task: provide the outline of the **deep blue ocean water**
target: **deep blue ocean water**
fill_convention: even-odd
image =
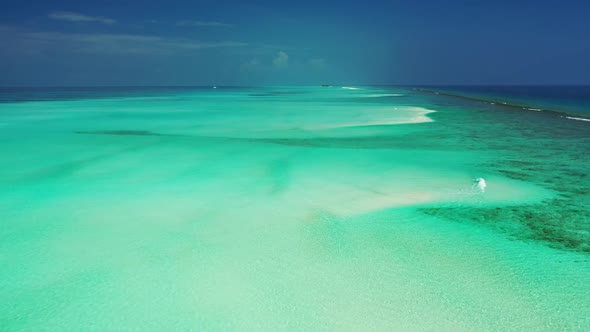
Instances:
[[[582,115],[590,115],[590,86],[433,86],[425,88],[456,95],[498,102],[505,102],[525,106]]]

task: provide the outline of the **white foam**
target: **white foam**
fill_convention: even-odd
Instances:
[[[582,121],[590,122],[590,119],[585,118],[575,117],[566,116],[564,117],[571,120]]]
[[[477,178],[474,182],[474,186],[478,188],[480,192],[485,192],[485,189],[487,186],[485,179],[481,178]]]
[[[531,111],[541,112],[543,110],[536,108],[526,108]]]
[[[353,90],[359,90],[359,88],[353,87],[342,87],[342,89]]]

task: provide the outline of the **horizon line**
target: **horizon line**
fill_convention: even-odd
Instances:
[[[0,89],[17,88],[210,88],[214,87],[221,88],[243,88],[266,87],[279,87],[283,86],[296,87],[320,87],[323,85],[327,85],[327,87],[344,86],[373,87],[590,87],[590,83],[582,84],[277,84],[245,85],[160,85],[0,85]]]

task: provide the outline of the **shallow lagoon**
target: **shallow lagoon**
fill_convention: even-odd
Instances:
[[[0,182],[0,254],[0,325],[6,330],[160,330],[164,329],[245,330],[262,329],[325,330],[405,329],[410,330],[590,330],[590,283],[588,185],[590,126],[582,121],[572,121],[555,114],[519,111],[501,106],[398,88],[360,88],[271,87],[267,88],[170,89],[123,92],[75,92],[72,97],[41,98],[0,103]],[[475,177],[485,177],[489,188],[483,194],[471,186]]]

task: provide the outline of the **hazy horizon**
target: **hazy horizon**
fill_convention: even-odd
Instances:
[[[283,86],[288,87],[312,87],[327,84],[331,87],[345,87],[349,86],[360,87],[394,87],[405,88],[420,87],[424,88],[433,87],[590,87],[590,84],[388,84],[363,84],[341,83],[335,83],[331,84],[319,82],[316,84],[280,84],[258,85],[80,85],[76,86],[54,85],[0,85],[0,89],[21,88],[108,88],[213,88],[240,88],[279,87]]]

